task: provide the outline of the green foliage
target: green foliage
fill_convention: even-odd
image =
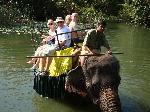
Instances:
[[[119,14],[120,18],[121,18],[125,21],[131,21],[131,16],[133,15],[132,12],[133,14],[132,7],[128,4],[126,3],[121,6],[123,7],[122,10],[120,10]]]
[[[0,16],[1,26],[11,26],[15,25],[17,19],[22,16],[20,12],[20,11],[15,8],[10,7],[12,6],[7,7],[9,6],[0,6]]]
[[[149,14],[150,10],[150,4],[148,2],[141,0],[136,0],[138,1],[134,1],[132,5],[134,14],[131,16],[133,20],[132,21],[133,23],[145,25],[147,26],[149,24],[148,21],[150,21],[150,12]]]
[[[150,12],[149,14],[150,10],[150,3],[146,0],[142,1],[144,0],[134,0],[136,1],[132,1],[131,4],[127,4],[127,3],[124,4],[122,9],[119,14],[120,14],[120,16],[122,19],[130,21],[132,23],[139,25],[144,25],[148,27],[149,26],[150,28],[150,22],[149,24],[150,18]]]
[[[99,12],[92,7],[86,8],[82,7],[84,8],[80,9],[80,13],[79,11],[80,15],[80,21],[83,23],[95,23],[100,19],[104,19],[103,14],[100,12]]]
[[[77,6],[76,5],[73,0],[58,0],[56,3],[57,7],[61,10],[62,13],[61,14],[63,13],[63,15],[72,14],[70,13],[75,12]]]
[[[102,0],[102,2],[96,5],[95,8],[102,11],[104,13],[110,16],[110,15],[114,16],[118,15],[118,11],[120,10],[120,6],[118,4],[122,3],[122,1],[116,0]]]
[[[78,1],[74,3],[76,3],[81,7],[92,7],[96,10],[102,12],[104,14],[109,15],[113,15],[111,16],[117,15],[120,8],[121,7],[117,4],[119,4],[123,2],[123,0],[80,0],[80,3],[79,0],[75,0]]]
[[[149,0],[8,0],[6,1],[4,0],[0,2],[0,19],[2,24],[9,25],[14,23],[15,21],[29,18],[38,21],[45,21],[50,18],[54,19],[58,16],[62,16],[63,17],[68,14],[70,14],[73,12],[78,12],[80,16],[80,21],[83,22],[93,23],[97,22],[99,18],[104,18],[109,20],[113,20],[118,18],[118,17],[125,21],[127,21],[135,24],[139,24],[147,26],[150,26],[150,4]]]

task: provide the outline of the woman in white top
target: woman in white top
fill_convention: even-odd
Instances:
[[[35,52],[34,56],[41,56],[44,49],[47,48],[48,44],[51,44],[55,42],[53,42],[56,34],[55,32],[55,28],[54,21],[51,19],[49,19],[47,23],[47,25],[49,28],[49,32],[48,33],[49,35],[48,36],[42,35],[41,39],[42,38],[43,38],[42,43],[48,43],[46,44],[45,44],[37,48],[37,50]],[[35,58],[31,58],[33,59],[27,62],[29,64],[36,64],[31,68],[34,68],[38,65],[39,61],[39,59]]]

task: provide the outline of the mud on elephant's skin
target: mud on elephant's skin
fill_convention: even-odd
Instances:
[[[102,111],[103,112],[121,112],[121,106],[120,99],[118,93],[118,87],[120,83],[121,77],[120,79],[119,70],[120,68],[119,61],[112,55],[107,54],[99,57],[97,56],[88,57],[88,58],[82,68],[78,68],[78,70],[74,70],[70,72],[66,78],[67,79],[66,83],[67,87],[73,87],[72,92],[81,93],[86,93],[89,98],[94,102],[92,103],[99,105],[99,106]],[[81,71],[83,70],[83,74],[80,73],[82,73]]]

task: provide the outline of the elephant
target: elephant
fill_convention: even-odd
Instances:
[[[83,97],[89,97],[91,101],[95,104],[99,106],[99,107],[102,112],[121,112],[121,104],[120,99],[118,93],[118,89],[121,79],[120,74],[119,76],[120,65],[118,60],[115,56],[108,54],[104,54],[106,55],[96,56],[88,56],[83,66],[78,66],[74,69],[68,72],[66,79],[65,88],[67,92],[71,93],[75,93]]]

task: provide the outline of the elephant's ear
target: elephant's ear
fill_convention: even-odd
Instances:
[[[82,67],[81,66],[77,66],[77,67],[71,70],[66,74],[72,76],[77,76],[77,75],[81,76],[83,73]]]
[[[80,83],[81,85],[84,81],[85,80],[83,74],[82,67],[81,66],[77,66],[76,68],[69,71],[66,77],[66,83],[69,83],[77,86],[81,86]]]
[[[68,90],[70,92],[74,92],[78,94],[82,92],[86,92],[85,85],[85,79],[83,75],[82,67],[81,66],[77,66],[76,68],[69,71],[66,77],[66,86],[65,84],[66,88],[66,89],[70,88],[73,90]]]

